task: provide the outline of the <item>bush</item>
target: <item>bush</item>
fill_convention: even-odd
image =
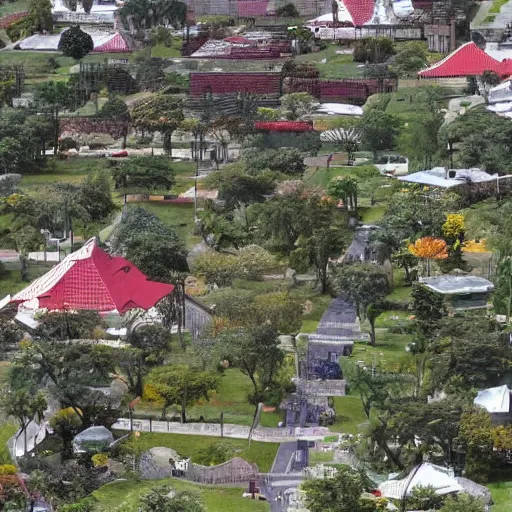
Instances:
[[[67,30],[63,32],[59,41],[58,48],[66,56],[74,58],[76,60],[80,60],[86,55],[94,49],[94,44],[91,36],[87,33],[81,30],[78,25],[73,25]]]
[[[13,42],[17,41],[30,35],[34,33],[33,20],[29,17],[27,17],[14,22],[6,29],[6,33],[10,40]]]
[[[296,7],[293,3],[289,3],[277,9],[276,10],[276,16],[281,17],[298,18],[300,14]]]
[[[91,457],[92,464],[93,462],[94,467],[102,467],[107,465],[109,460],[108,456],[103,453],[99,453],[94,455]]]
[[[278,265],[277,260],[266,250],[256,245],[252,245],[240,249],[236,254],[210,253],[206,253],[198,257],[194,264],[194,272],[204,277],[207,283],[221,286],[230,286],[235,278],[258,281],[262,280],[264,272],[274,270]]]
[[[194,459],[194,462],[206,466],[212,466],[224,463],[231,459],[234,453],[233,448],[231,445],[225,442],[217,442],[199,451]]]
[[[391,39],[385,37],[371,38],[367,37],[357,41],[354,50],[353,58],[355,62],[359,62],[380,63],[384,62],[395,53],[393,42]]]
[[[64,512],[93,512],[96,508],[97,499],[93,497],[88,497],[78,502],[80,503],[65,505],[59,507],[59,511]]]
[[[0,319],[0,345],[11,345],[19,343],[23,337],[23,332],[14,321],[4,320],[6,319]]]
[[[11,464],[3,464],[5,465],[0,465],[0,475],[14,475],[18,473],[17,467]]]

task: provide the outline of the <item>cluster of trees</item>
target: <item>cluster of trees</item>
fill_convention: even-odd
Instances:
[[[22,280],[28,280],[26,259],[29,251],[38,250],[46,245],[41,231],[47,230],[52,233],[71,233],[71,246],[73,250],[73,233],[75,229],[85,236],[95,233],[98,228],[109,216],[115,208],[110,191],[110,175],[106,172],[98,172],[89,176],[81,184],[62,183],[45,187],[34,194],[13,194],[6,198],[1,207],[2,214],[11,216],[12,222],[4,228],[0,235],[3,246],[16,249],[20,255],[20,260]]]

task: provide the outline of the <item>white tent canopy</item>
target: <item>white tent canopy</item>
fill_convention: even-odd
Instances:
[[[474,400],[474,404],[484,408],[490,413],[508,413],[510,410],[510,390],[506,384],[502,386],[480,390]]]
[[[363,109],[358,106],[346,104],[332,103],[322,103],[319,107],[315,113],[319,113],[331,115],[346,115],[363,116]]]
[[[423,463],[419,468],[417,467],[412,470],[407,478],[400,480],[389,480],[381,484],[378,488],[381,492],[383,497],[393,499],[402,499],[405,495],[410,496],[414,488],[419,486],[423,487],[430,486],[434,488],[437,495],[444,495],[461,492],[463,488],[455,479],[450,470],[439,466],[428,463]]]

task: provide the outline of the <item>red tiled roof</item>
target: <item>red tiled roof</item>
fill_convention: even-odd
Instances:
[[[275,121],[273,122],[255,122],[255,129],[260,131],[283,132],[293,132],[293,133],[314,131],[313,126],[306,122],[300,121]]]
[[[173,285],[151,281],[132,263],[121,257],[112,257],[98,247],[95,240],[91,239],[78,251],[69,255],[65,259],[12,298],[11,302],[18,303],[38,299],[39,307],[53,310],[72,309],[84,309],[108,312],[116,309],[122,314],[133,308],[149,309],[174,289]]]
[[[117,33],[114,37],[105,43],[93,49],[93,53],[103,53],[101,52],[110,53],[121,53],[130,52],[130,48],[121,34]]]
[[[190,77],[189,95],[194,96],[201,96],[207,92],[210,92],[215,95],[242,92],[249,92],[256,95],[271,95],[280,94],[281,90],[281,74],[277,72],[271,73],[259,72],[251,73],[235,72],[221,73],[213,72],[209,73],[191,72]]]
[[[370,21],[373,16],[375,7],[375,0],[341,0],[349,12],[352,18],[354,26],[361,26]]]
[[[264,16],[267,14],[267,10],[269,2],[269,0],[238,0],[237,5],[238,11],[238,15],[242,17],[247,16],[247,17],[254,16]]]
[[[505,64],[496,60],[482,50],[474,42],[468,42],[457,49],[452,53],[442,60],[429,68],[418,73],[419,76],[425,78],[437,78],[458,77],[480,75],[485,71],[493,71],[501,75],[506,74],[505,69]]]

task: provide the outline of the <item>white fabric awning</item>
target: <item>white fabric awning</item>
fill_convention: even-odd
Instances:
[[[484,408],[490,413],[508,413],[510,410],[510,390],[506,384],[502,386],[480,390],[474,400],[474,404]]]
[[[428,463],[424,463],[418,468],[414,468],[406,479],[398,480],[389,480],[380,484],[378,488],[381,492],[383,497],[393,499],[402,499],[405,493],[409,496],[415,487],[419,486],[423,487],[430,486],[434,488],[437,495],[444,495],[461,492],[464,488],[457,482],[448,469]]]

